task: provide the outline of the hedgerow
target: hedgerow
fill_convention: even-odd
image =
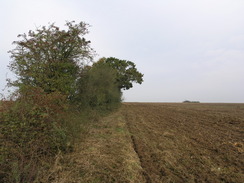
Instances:
[[[129,61],[116,59],[112,57],[100,59],[96,64],[91,65],[95,53],[90,46],[90,42],[83,37],[88,33],[88,24],[81,22],[78,25],[73,22],[66,22],[67,30],[62,30],[53,24],[39,28],[35,31],[29,31],[28,34],[19,34],[20,40],[13,43],[17,46],[10,52],[12,60],[9,67],[17,76],[15,81],[9,81],[8,85],[17,88],[15,92],[10,100],[2,100],[0,104],[0,168],[0,182],[13,182],[17,183],[34,182],[40,182],[41,175],[51,167],[51,163],[57,154],[71,151],[75,140],[81,132],[82,126],[81,120],[85,110],[92,110],[107,111],[118,107],[121,101],[122,89],[128,89],[132,87],[132,82],[142,83],[142,79],[143,75],[136,70],[135,64]]]

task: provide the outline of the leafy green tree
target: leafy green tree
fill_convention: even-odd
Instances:
[[[108,57],[110,58],[102,58],[96,63],[93,65],[105,64],[109,66],[115,70],[116,72],[116,81],[120,90],[122,89],[127,90],[133,87],[133,82],[141,84],[143,81],[143,74],[139,72],[136,68],[136,66],[133,62],[125,60],[121,60],[113,57]]]
[[[80,69],[90,61],[92,60],[94,53],[90,46],[90,41],[87,41],[84,37],[88,32],[88,24],[81,22],[76,25],[74,21],[65,23],[67,30],[63,30],[51,23],[48,27],[44,26],[35,30],[37,31],[29,31],[28,34],[21,34],[17,37],[23,38],[19,41],[15,41],[16,48],[10,51],[12,61],[9,66],[11,71],[13,71],[18,77],[18,79],[10,84],[17,87],[21,90],[25,85],[30,86],[38,87],[42,88],[45,92],[49,93],[57,91],[70,96],[74,94],[76,90],[76,82],[79,75]]]

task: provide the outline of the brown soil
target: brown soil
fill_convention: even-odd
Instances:
[[[239,104],[152,104],[128,103],[123,106],[123,113],[127,121],[128,129],[131,134],[131,139],[135,151],[138,155],[144,172],[143,174],[147,183],[168,182],[239,182],[243,182],[244,178],[244,105]]]
[[[89,124],[87,131],[81,138],[73,153],[61,158],[55,167],[53,173],[55,183],[59,182],[68,183],[82,182],[93,183],[108,183],[112,182],[119,183],[168,183],[172,182],[183,183],[187,182],[192,183],[194,182],[199,183],[203,182],[216,183],[242,183],[244,179],[244,104],[177,104],[155,103],[125,103],[118,111],[114,112],[108,116]]]

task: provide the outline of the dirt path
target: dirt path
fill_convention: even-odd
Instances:
[[[140,159],[146,180],[153,183],[162,182],[243,182],[244,178],[244,159],[243,152],[244,148],[243,144],[244,136],[244,113],[243,106],[206,105],[162,104],[126,104],[123,110],[135,149]]]

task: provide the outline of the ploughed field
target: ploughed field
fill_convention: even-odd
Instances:
[[[131,136],[131,140],[134,150],[138,156],[142,170],[142,174],[146,183],[167,182],[244,182],[244,104],[182,104],[152,103],[125,103],[121,109],[126,121],[128,130]]]
[[[96,120],[88,125],[87,130],[77,144],[73,152],[62,160],[64,163],[61,168],[54,168],[55,182],[92,182],[107,183],[111,182],[122,183],[170,183],[174,182],[179,183],[199,183],[203,182],[216,183],[244,183],[244,104],[191,104],[183,103],[179,104],[161,103],[124,103],[120,109],[103,118]]]

